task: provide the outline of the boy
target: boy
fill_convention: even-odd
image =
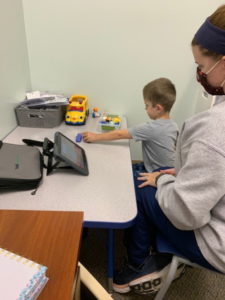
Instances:
[[[170,119],[169,113],[175,101],[176,95],[176,90],[173,84],[169,79],[163,78],[159,78],[147,84],[143,90],[143,95],[146,112],[152,121],[130,128],[123,130],[116,130],[105,133],[82,132],[84,142],[107,141],[121,139],[135,139],[135,141],[142,141],[142,149],[144,166],[147,172],[151,172],[160,167],[170,167],[174,166],[174,159],[176,142],[178,135],[178,128],[176,123]],[[139,171],[145,171],[144,169]]]

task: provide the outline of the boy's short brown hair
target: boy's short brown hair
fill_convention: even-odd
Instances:
[[[169,79],[165,78],[159,78],[157,79],[152,81],[146,85],[143,89],[143,95],[144,99],[151,102],[154,107],[156,104],[160,104],[164,108],[165,112],[169,112],[171,109],[175,101],[176,97],[176,90],[174,85]]]

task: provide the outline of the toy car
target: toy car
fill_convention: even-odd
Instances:
[[[84,125],[86,121],[86,119],[89,113],[88,103],[88,99],[87,96],[81,95],[72,95],[69,100],[69,104],[67,108],[67,111],[65,117],[65,123],[71,125]]]

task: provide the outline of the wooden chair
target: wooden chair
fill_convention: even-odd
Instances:
[[[88,289],[98,300],[113,300],[112,296],[107,292],[104,288],[95,278],[79,261],[78,266],[80,270],[80,280]]]

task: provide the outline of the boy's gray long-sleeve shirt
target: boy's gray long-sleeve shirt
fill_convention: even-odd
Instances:
[[[162,210],[175,227],[182,230],[194,230],[198,245],[203,255],[209,263],[222,272],[225,272],[225,97],[220,97],[220,102],[207,111],[201,113],[186,121],[183,126],[177,143],[175,167],[176,173],[176,177],[169,175],[161,176],[158,181],[157,199]]]

